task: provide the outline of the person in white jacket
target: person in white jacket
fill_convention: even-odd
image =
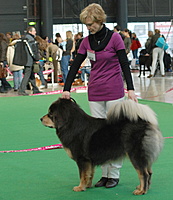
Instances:
[[[23,72],[24,66],[15,65],[13,64],[13,60],[15,48],[14,46],[16,42],[17,41],[15,40],[20,38],[17,36],[15,36],[12,41],[9,45],[7,51],[7,60],[9,67],[10,71],[14,74],[13,75],[14,91],[18,91],[19,88],[23,78]]]

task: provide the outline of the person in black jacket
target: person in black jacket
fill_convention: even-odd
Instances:
[[[34,72],[33,71],[33,66],[34,62],[39,63],[39,56],[38,45],[35,39],[36,33],[36,29],[33,27],[31,26],[27,28],[27,34],[25,35],[25,39],[27,39],[30,49],[30,51],[26,45],[26,47],[25,49],[27,53],[27,60],[26,64],[24,68],[24,76],[21,85],[20,85],[18,94],[21,95],[25,96],[29,95],[25,92],[27,86],[30,81],[31,84],[33,89],[33,93],[41,93],[36,85]],[[31,54],[32,51],[32,56]]]

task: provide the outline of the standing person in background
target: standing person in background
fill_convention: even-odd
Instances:
[[[153,31],[148,31],[148,36],[147,40],[145,44],[145,48],[147,52],[147,53],[151,53],[148,51],[150,51],[149,47],[150,48],[151,39],[153,35]]]
[[[124,29],[123,33],[125,37],[124,40],[125,50],[126,48],[126,54],[128,55],[130,53],[131,41],[131,31],[128,30],[130,29]]]
[[[48,41],[44,39],[37,35],[36,34],[35,40],[36,40],[38,44],[39,60],[40,69],[38,73],[37,73],[39,76],[42,84],[41,85],[39,88],[42,89],[47,87],[47,83],[44,78],[43,72],[44,68],[43,68],[45,63],[44,60],[46,60],[46,50],[48,45]]]
[[[72,83],[82,63],[85,59],[88,54],[90,60],[92,69],[90,75],[88,86],[88,94],[89,104],[92,116],[98,118],[106,118],[106,115],[110,107],[118,101],[122,101],[124,98],[124,84],[122,76],[122,70],[127,84],[128,98],[129,98],[137,102],[135,94],[127,56],[125,51],[124,42],[119,34],[108,29],[105,25],[106,19],[106,15],[103,9],[99,4],[93,3],[83,9],[80,15],[80,19],[82,23],[86,25],[87,29],[91,32],[89,36],[84,38],[79,48],[78,53],[71,67],[64,87],[64,91],[61,98],[70,98],[70,91]],[[108,188],[114,187],[118,185],[120,173],[120,169],[122,166],[122,160],[119,160],[115,162],[109,162],[103,165],[102,166],[102,178],[96,183],[95,187],[100,187],[104,186]]]
[[[9,67],[8,66],[7,61],[7,54],[8,40],[6,36],[5,37],[4,33],[0,33],[0,64],[5,68]],[[1,83],[0,87],[0,91],[1,93],[5,93],[12,89],[11,85],[8,83],[5,77],[1,78],[0,79],[0,83]]]
[[[52,57],[52,61],[54,69],[54,82],[57,83],[58,81],[58,65],[57,56],[59,47],[56,45],[52,43],[49,43],[47,48],[46,51],[46,58],[48,61],[50,56]]]
[[[56,33],[55,37],[56,35],[55,43],[59,48],[63,49],[61,45],[61,44],[63,41],[61,36],[60,33]]]
[[[67,31],[66,34],[66,42],[65,49],[63,49],[63,52],[61,62],[61,69],[63,77],[63,81],[65,84],[67,76],[68,72],[68,68],[70,59],[71,57],[73,45],[73,36],[71,31]]]
[[[35,75],[33,71],[33,66],[34,62],[37,63],[39,63],[39,55],[37,42],[35,41],[36,31],[35,27],[29,26],[27,29],[27,34],[25,36],[26,40],[27,40],[33,55],[32,55],[27,46],[26,45],[25,49],[27,53],[27,62],[25,67],[24,65],[24,76],[22,80],[22,82],[19,88],[18,94],[21,95],[25,96],[30,95],[25,92],[27,86],[30,81],[31,84],[33,89],[33,93],[41,93],[36,85],[35,79]]]
[[[6,35],[8,42],[8,43],[12,42],[13,39],[12,36],[11,32],[8,32],[4,35]]]
[[[137,37],[135,33],[132,33],[132,41],[131,48],[133,56],[134,59],[138,59],[138,50],[141,46],[141,45],[138,38]]]
[[[157,59],[159,58],[160,68],[161,74],[163,78],[165,76],[164,61],[163,63],[164,53],[164,49],[160,48],[161,47],[156,46],[157,39],[160,37],[164,37],[160,34],[160,30],[159,29],[155,29],[155,33],[151,38],[151,40],[148,50],[149,53],[152,53],[152,63],[151,74],[146,78],[150,78],[154,76],[156,69]]]
[[[120,34],[123,40],[125,39],[125,37],[121,30],[121,27],[119,25],[115,25],[117,26],[114,26],[114,32],[116,32]]]
[[[18,34],[16,34],[12,37],[12,41],[9,45],[7,51],[7,60],[10,70],[13,74],[13,75],[14,91],[18,91],[19,88],[23,78],[23,72],[24,66],[21,66],[13,64],[13,60],[15,48],[14,46],[16,43],[17,39],[19,39],[20,38]]]

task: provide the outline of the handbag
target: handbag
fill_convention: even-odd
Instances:
[[[141,48],[141,42],[140,44],[139,40],[136,40],[137,47],[140,48]]]
[[[169,46],[168,45],[165,41],[163,37],[159,37],[157,40],[155,45],[165,50],[167,50]]]
[[[38,73],[40,71],[40,67],[39,63],[34,63],[33,66],[33,71],[34,73]]]
[[[7,72],[6,68],[4,68],[3,64],[0,64],[0,78],[6,78],[7,76]]]

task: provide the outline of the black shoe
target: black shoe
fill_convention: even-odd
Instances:
[[[108,180],[105,186],[106,188],[110,188],[115,187],[118,185],[119,181],[119,179],[108,178]]]
[[[95,185],[95,187],[100,187],[105,186],[108,180],[108,178],[104,177],[102,177]]]
[[[18,95],[27,96],[28,96],[30,95],[25,92],[18,92]]]
[[[38,91],[33,91],[33,94],[37,94],[42,93],[44,92]]]

